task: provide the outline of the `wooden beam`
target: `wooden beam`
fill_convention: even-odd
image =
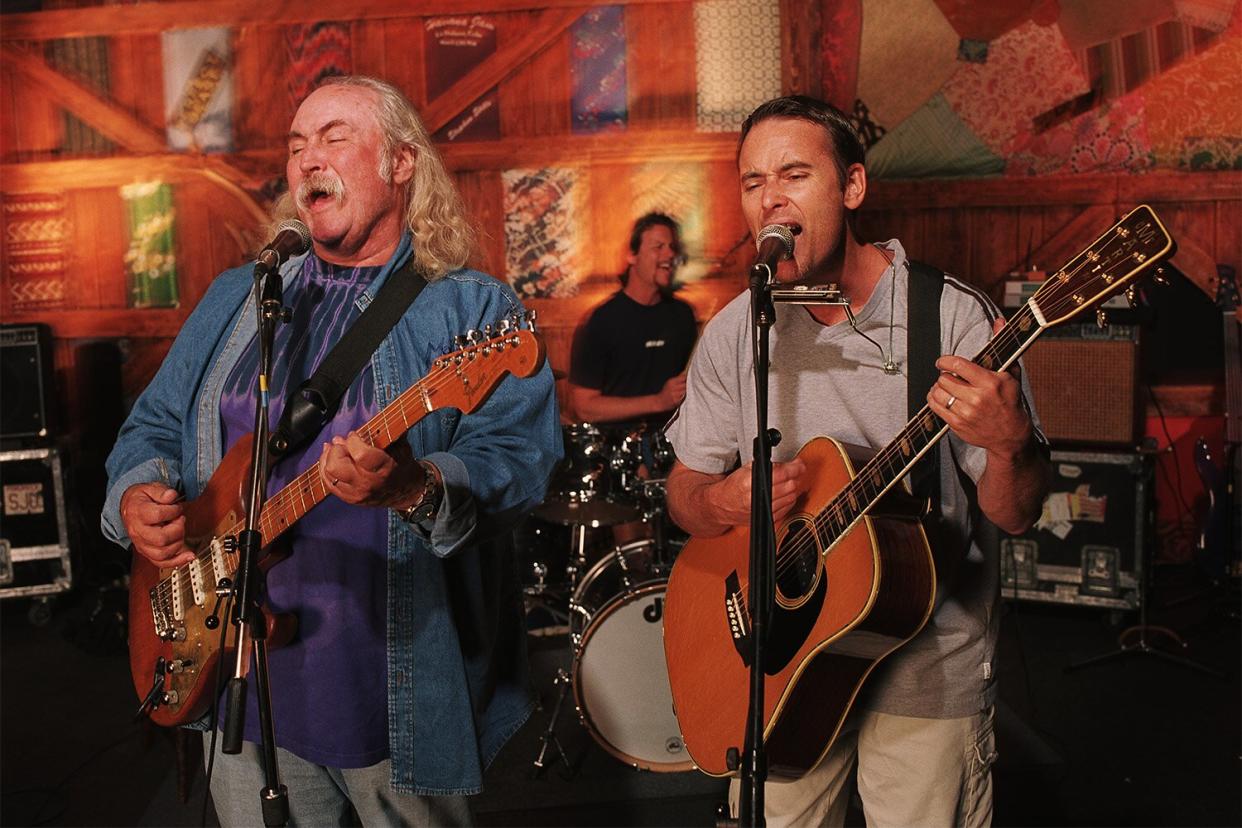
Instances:
[[[781,28],[782,76],[782,93],[786,95],[807,95],[819,98],[823,93],[823,60],[820,50],[822,34],[822,0],[779,0]]]
[[[108,309],[23,312],[12,313],[6,316],[5,322],[16,324],[33,324],[37,322],[49,325],[56,339],[70,339],[108,337],[159,338],[176,336],[189,313],[189,308],[170,309]]]
[[[500,48],[425,107],[422,116],[428,131],[434,134],[490,89],[508,77],[531,58],[544,50],[579,18],[585,9],[579,7],[545,10],[533,25],[528,28],[515,40]]]
[[[1141,202],[1242,201],[1242,172],[1230,171],[1187,173],[1172,171],[1157,171],[1139,175],[1113,174],[1108,173],[1041,177],[1003,177],[976,179],[869,180],[866,200],[862,209],[923,209],[972,206],[1003,206],[1022,207],[1039,206],[1113,204],[1121,205],[1122,210]]]
[[[176,2],[147,2],[34,12],[5,14],[0,32],[0,40],[42,40],[80,36],[105,36],[161,32],[165,30],[214,26],[242,27],[267,24],[309,23],[327,20],[355,20],[496,13],[575,7],[583,10],[593,6],[675,2],[688,4],[694,0],[321,0],[311,3],[276,0],[258,4],[250,0],[180,0]]]
[[[166,148],[164,136],[119,107],[100,98],[89,88],[49,67],[41,57],[26,49],[5,43],[0,48],[0,63],[7,69],[24,76],[51,99],[124,148],[137,153],[165,152]]]
[[[26,49],[9,44],[0,44],[0,62],[5,67],[24,76],[52,100],[124,148],[139,154],[161,153],[161,160],[149,165],[144,159],[105,159],[128,167],[130,171],[147,167],[172,167],[209,178],[240,201],[249,214],[261,222],[266,220],[267,213],[245,190],[245,184],[255,183],[252,177],[235,168],[221,157],[197,154],[167,156],[166,137],[114,104],[101,98],[92,90],[48,66],[42,58]],[[6,175],[4,185],[6,191],[18,191],[29,178],[20,171],[29,165],[11,165],[4,168],[17,173],[11,178]],[[80,161],[76,171],[89,175],[97,161]],[[82,186],[81,179],[69,178],[65,189]]]
[[[1051,236],[1038,241],[1039,245],[1026,258],[1031,262],[1046,268],[1058,268],[1064,265],[1106,231],[1117,219],[1115,208],[1111,205],[1093,205],[1086,208]]]
[[[7,194],[115,187],[146,179],[158,179],[174,184],[196,178],[205,178],[225,191],[237,201],[253,221],[261,225],[270,219],[269,215],[237,181],[253,182],[223,160],[210,157],[165,154],[136,157],[116,157],[0,165],[0,178],[3,182],[3,192]]]
[[[1217,289],[1220,280],[1217,271],[1217,264],[1213,256],[1192,240],[1184,235],[1178,236],[1172,228],[1168,228],[1177,240],[1178,248],[1169,263],[1207,295],[1215,303],[1217,296]]]
[[[611,163],[639,163],[649,161],[681,161],[692,162],[734,160],[737,140],[736,133],[702,133],[678,130],[626,130],[592,135],[565,135],[550,139],[546,137],[505,139],[498,141],[439,145],[440,152],[451,170],[498,170],[550,164],[572,166]]]
[[[540,165],[579,166],[608,163],[678,162],[734,161],[737,133],[701,133],[685,130],[654,130],[628,129],[609,133],[520,138],[506,138],[498,140],[441,144],[436,146],[451,171],[480,170],[501,170]],[[247,169],[270,170],[272,176],[279,175],[286,158],[284,149],[252,150],[226,157],[231,164]],[[253,177],[257,182],[263,178],[256,173]],[[72,162],[50,162],[53,166]]]

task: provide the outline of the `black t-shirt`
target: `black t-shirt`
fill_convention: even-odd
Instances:
[[[682,372],[687,364],[698,332],[692,306],[670,296],[651,306],[638,304],[622,290],[594,310],[584,324],[575,332],[570,373],[570,381],[578,386],[598,391],[607,396],[630,397],[658,393],[668,379]]]

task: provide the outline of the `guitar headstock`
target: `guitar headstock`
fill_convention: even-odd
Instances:
[[[534,330],[534,311],[524,316],[512,316],[501,320],[497,326],[485,325],[483,331],[471,330],[454,338],[458,349],[436,359],[424,383],[427,396],[434,400],[435,407],[455,407],[467,414],[482,403],[507,373],[524,378],[532,375],[544,364],[544,343]]]
[[[1151,207],[1140,204],[1088,247],[1051,275],[1029,300],[1039,310],[1041,328],[1058,324],[1095,307],[1108,298],[1127,288],[1142,274],[1173,254],[1177,246]]]

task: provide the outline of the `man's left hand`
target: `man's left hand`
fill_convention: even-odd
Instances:
[[[1016,373],[991,371],[962,357],[947,355],[939,358],[935,364],[942,373],[927,395],[928,406],[964,441],[1006,458],[1014,458],[1020,455],[1029,444],[1033,431],[1030,416],[1021,404],[1021,386]],[[1004,319],[997,319],[993,331],[998,332],[1004,324]]]
[[[385,451],[368,444],[356,432],[352,431],[344,438],[337,436],[324,445],[320,460],[320,473],[328,492],[349,504],[395,508],[408,505],[416,500],[423,490],[425,473],[421,464],[416,461],[406,441],[400,438]]]

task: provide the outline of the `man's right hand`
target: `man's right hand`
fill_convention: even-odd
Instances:
[[[726,475],[710,475],[690,470],[678,461],[670,474],[667,485],[669,510],[675,521],[690,534],[699,537],[716,537],[733,526],[749,526],[751,509],[751,462]],[[800,458],[784,463],[773,463],[773,518],[778,522],[790,513],[799,496],[809,485],[805,464]]]
[[[662,410],[671,410],[680,405],[686,394],[686,373],[682,372],[666,381],[657,396]]]
[[[159,483],[152,482],[132,485],[122,496],[120,506],[121,519],[135,550],[144,557],[161,567],[178,566],[193,561],[196,554],[185,545],[185,527],[184,506],[181,496],[176,490]]]

